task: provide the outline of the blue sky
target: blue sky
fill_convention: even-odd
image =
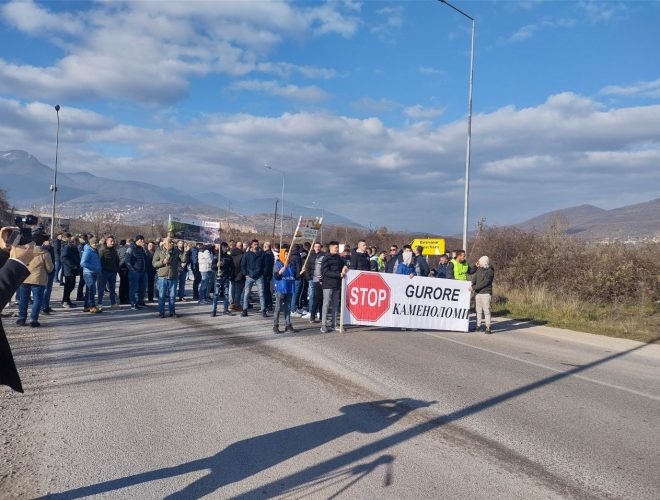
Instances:
[[[83,170],[114,178],[143,180],[196,193],[215,190],[232,199],[277,196],[276,181],[262,168],[265,161],[290,173],[287,194],[303,205],[319,204],[362,223],[441,233],[457,232],[461,227],[470,37],[470,22],[440,2],[430,0],[413,2],[55,2],[5,2],[0,9],[0,107],[6,118],[0,126],[0,149],[26,149],[48,164],[52,155],[53,103],[62,104],[62,170]],[[459,2],[454,3],[477,19],[475,67],[471,223],[484,216],[489,224],[514,223],[547,210],[588,203],[610,208],[660,196],[660,66],[658,62],[660,2]]]

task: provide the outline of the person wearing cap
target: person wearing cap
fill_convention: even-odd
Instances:
[[[131,244],[126,251],[124,261],[128,269],[129,285],[129,298],[132,310],[136,310],[146,306],[144,301],[147,285],[146,255],[144,249],[144,236],[137,234],[134,243]]]
[[[43,298],[46,286],[48,282],[48,275],[55,269],[49,253],[40,246],[49,238],[44,232],[35,231],[33,234],[33,240],[36,246],[33,248],[34,255],[28,266],[30,274],[23,282],[20,287],[18,295],[19,301],[17,325],[22,326],[26,325],[28,304],[31,294],[32,300],[32,307],[30,315],[30,327],[39,327],[39,313],[42,307]]]
[[[101,260],[98,251],[98,240],[93,236],[88,239],[88,243],[84,247],[81,261],[82,273],[86,286],[86,292],[84,304],[84,312],[97,313],[101,312],[101,307],[96,307],[96,301],[97,285],[102,269]]]
[[[470,291],[475,292],[476,320],[476,330],[480,330],[482,325],[482,312],[484,317],[485,327],[484,333],[491,334],[491,316],[490,309],[492,293],[492,287],[494,276],[494,271],[487,256],[481,256],[478,260],[475,266],[475,271],[471,276],[471,282]]]

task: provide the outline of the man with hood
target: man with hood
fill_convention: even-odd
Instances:
[[[476,270],[471,277],[471,285],[470,290],[475,292],[475,297],[477,330],[481,329],[482,323],[482,311],[485,321],[485,334],[491,334],[491,316],[490,309],[492,293],[492,285],[494,277],[494,271],[487,256],[481,256],[476,264]]]

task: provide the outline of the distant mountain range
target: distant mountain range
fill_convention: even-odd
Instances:
[[[588,240],[597,241],[606,241],[619,240],[623,241],[660,240],[660,198],[650,201],[607,210],[591,205],[584,205],[548,212],[515,225],[519,229],[536,232],[545,231],[555,222],[563,226],[567,234],[575,235]]]
[[[230,200],[220,193],[212,192],[191,195],[175,188],[167,188],[143,182],[114,180],[83,172],[68,173],[58,172],[58,202],[63,215],[76,216],[97,211],[115,211],[125,223],[141,223],[165,219],[168,213],[175,213],[238,221],[243,225],[251,225],[261,230],[268,219],[260,215],[274,214],[275,198],[259,198],[247,200]],[[53,169],[39,162],[37,158],[27,152],[19,150],[0,151],[0,188],[4,189],[11,204],[18,209],[48,211],[52,198],[49,190],[53,177]],[[285,217],[305,215],[321,215],[321,210],[285,201]],[[330,211],[324,211],[325,223],[358,227],[364,227],[345,217]]]

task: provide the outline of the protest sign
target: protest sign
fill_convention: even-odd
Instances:
[[[441,255],[445,253],[445,240],[441,238],[426,238],[424,239],[416,239],[411,243],[411,247],[414,249],[418,246],[422,246],[423,250],[422,254],[427,256],[436,255]]]
[[[168,221],[168,232],[173,238],[188,241],[195,241],[199,242],[212,243],[221,236],[220,222],[207,221],[170,215]]]
[[[366,325],[386,327],[414,328],[436,330],[468,331],[470,299],[470,282],[423,277],[380,273],[350,270],[343,283],[343,325]]]
[[[323,219],[322,217],[312,217],[306,218],[300,217],[294,235],[293,239],[301,241],[315,241],[317,237],[321,227]]]

